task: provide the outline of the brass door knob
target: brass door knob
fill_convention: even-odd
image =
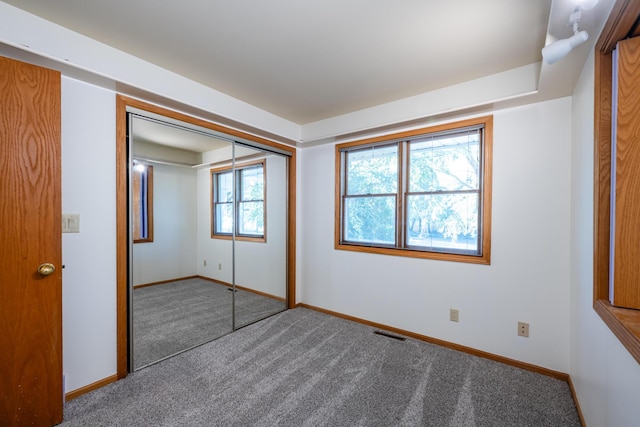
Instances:
[[[51,274],[55,271],[55,267],[53,264],[49,263],[44,263],[39,266],[37,270],[39,274],[43,276],[47,276]]]

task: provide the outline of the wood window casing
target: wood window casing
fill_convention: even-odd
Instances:
[[[419,129],[336,145],[335,166],[335,226],[334,233],[335,249],[378,254],[479,264],[490,265],[491,241],[492,160],[493,132],[493,116],[488,116],[476,118]],[[482,210],[479,214],[479,220],[481,228],[480,249],[480,256],[472,255],[418,250],[402,247],[392,247],[361,245],[343,243],[342,234],[342,204],[344,180],[342,174],[342,164],[341,157],[344,150],[353,147],[382,144],[387,141],[410,139],[427,134],[433,134],[471,127],[482,125],[483,145],[481,157],[481,174],[480,178],[482,185],[480,205]],[[396,241],[404,240],[402,233],[405,227],[404,212],[397,206],[396,213],[398,226],[396,232]],[[401,148],[398,154],[399,160],[407,155]],[[398,194],[398,200],[404,200],[405,196]],[[408,179],[405,171],[405,176],[401,176],[402,181]]]
[[[640,16],[640,2],[631,0],[617,0],[607,22],[596,45],[595,53],[594,88],[594,267],[593,308],[635,359],[640,363],[640,310],[627,309],[612,306],[609,301],[610,226],[610,212],[612,152],[611,148],[612,114],[612,54],[617,42],[635,34],[636,19]]]

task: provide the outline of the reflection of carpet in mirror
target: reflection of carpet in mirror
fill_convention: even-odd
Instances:
[[[135,289],[133,298],[134,312],[134,370],[176,353],[211,340],[230,332],[232,328],[232,300],[233,294],[228,287],[204,279],[194,278]],[[250,323],[286,309],[286,303],[282,301],[238,289],[235,294],[235,305],[236,327]]]

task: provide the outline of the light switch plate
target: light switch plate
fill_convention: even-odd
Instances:
[[[62,214],[62,233],[79,233],[80,227],[80,214]]]

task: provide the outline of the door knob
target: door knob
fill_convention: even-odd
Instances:
[[[37,270],[39,274],[43,276],[47,276],[51,274],[55,271],[55,267],[53,264],[49,263],[44,263],[39,266]]]

